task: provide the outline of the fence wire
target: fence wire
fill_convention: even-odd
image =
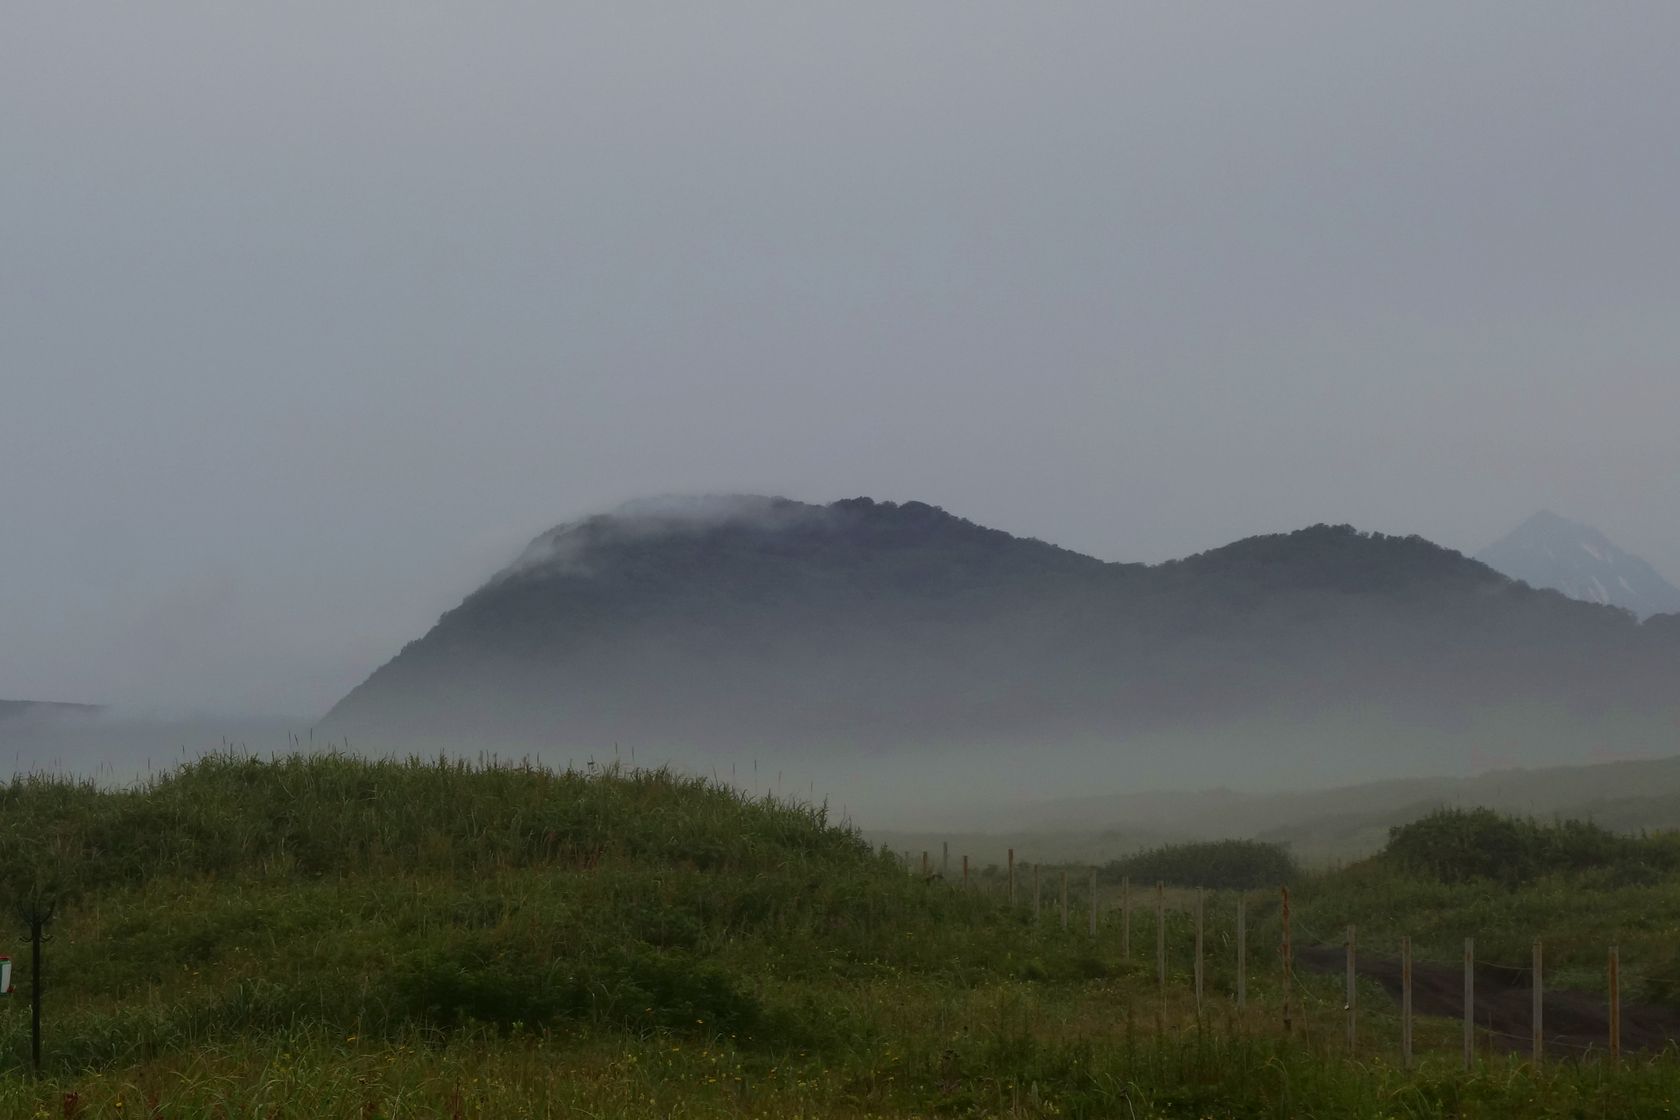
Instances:
[[[1256,978],[1271,968],[1253,968],[1270,956],[1254,942],[1258,931],[1281,920],[1282,899],[1274,893],[1262,898],[1249,891],[1206,891],[1208,923],[1204,928],[1204,947],[1230,950],[1236,940],[1233,922],[1218,917],[1235,897],[1244,900],[1247,907],[1247,977]],[[1325,984],[1308,983],[1308,974],[1328,977],[1336,974],[1320,960],[1315,967],[1301,968],[1298,958],[1287,971],[1287,993],[1298,1001],[1303,1016],[1341,1014],[1351,1010],[1344,1000],[1320,994]],[[1154,956],[1152,929],[1156,916],[1154,883],[1130,883],[1124,912],[1136,942],[1131,947],[1132,958],[1150,959]],[[1098,906],[1097,937],[1116,935],[1121,921],[1121,906],[1099,904],[1102,892],[1088,890],[1087,872],[1070,873],[1070,918],[1077,918],[1085,907]],[[1292,952],[1346,950],[1348,943],[1345,931],[1330,937],[1292,912],[1288,923]],[[1400,947],[1365,939],[1356,943],[1356,976],[1392,985],[1393,977],[1373,976],[1372,961],[1392,967]],[[1609,1054],[1608,1039],[1583,1041],[1579,1032],[1542,1034],[1543,1049],[1584,1057]],[[1513,987],[1533,980],[1533,962],[1513,963],[1476,954],[1473,960],[1475,975],[1489,970],[1505,974]],[[1500,1043],[1519,1053],[1533,1045],[1533,1034],[1521,1034],[1490,1024],[1473,1026],[1476,1037]],[[1624,991],[1638,984],[1665,983],[1680,986],[1680,969],[1670,968],[1644,973],[1624,966],[1622,986]],[[1045,880],[1041,922],[1057,924],[1061,907],[1059,879]],[[1161,920],[1183,932],[1183,920],[1193,917],[1194,909],[1184,904],[1182,888],[1174,888],[1175,904],[1161,910]],[[1015,909],[1031,908],[1030,861],[1017,859]],[[1438,974],[1463,968],[1463,957],[1441,960],[1413,955],[1412,966]],[[970,889],[983,886],[1002,896],[1003,873],[971,867]],[[929,858],[928,879],[954,888],[962,885],[958,877],[940,874],[941,858]],[[1557,993],[1583,994],[1583,989],[1558,989],[1544,993],[1547,1003]],[[1480,1010],[1493,996],[1477,992],[1474,1009]],[[1070,921],[1068,933],[1086,931],[1086,921]],[[918,871],[918,861],[913,856],[904,860],[908,870]],[[1040,863],[1035,866],[1059,873],[1062,865]],[[1460,1018],[1460,1014],[1418,1016],[1427,1019]],[[1680,1041],[1670,1040],[1664,1052],[1680,1050]],[[1204,953],[1205,968],[1216,954]],[[1103,883],[1112,893],[1115,885]]]

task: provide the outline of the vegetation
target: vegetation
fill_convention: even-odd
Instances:
[[[1468,810],[1440,810],[1411,823],[1393,828],[1382,856],[1391,865],[1451,884],[1484,880],[1510,887],[1532,883],[1547,875],[1604,869],[1627,881],[1651,881],[1680,867],[1680,834],[1623,836],[1591,823],[1571,819],[1545,824],[1480,808]]]
[[[1127,877],[1140,884],[1158,881],[1175,886],[1229,889],[1250,889],[1291,884],[1299,878],[1299,869],[1289,852],[1280,845],[1248,840],[1224,840],[1220,841],[1167,845],[1111,862],[1102,870],[1104,878],[1113,883]]]
[[[1211,895],[1207,1003],[1198,1015],[1188,984],[1190,924],[1180,909],[1168,915],[1170,978],[1164,1002],[1143,953],[1154,927],[1134,914],[1138,958],[1127,960],[1111,917],[1093,941],[1079,922],[1034,921],[1024,892],[1012,908],[992,877],[969,889],[922,877],[828,820],[822,807],[754,799],[668,773],[552,772],[528,766],[376,761],[326,754],[265,761],[218,755],[128,791],[35,776],[0,786],[0,903],[50,899],[57,915],[46,954],[46,1068],[40,1081],[26,1078],[28,969],[16,977],[20,998],[0,1003],[0,1116],[336,1117],[665,1116],[1453,1116],[1658,1114],[1680,1085],[1680,1066],[1663,1057],[1612,1073],[1593,1061],[1531,1070],[1518,1058],[1493,1056],[1471,1077],[1457,1073],[1450,1037],[1409,1074],[1378,1041],[1351,1063],[1340,1052],[1335,977],[1298,976],[1295,1032],[1275,1029],[1282,992],[1268,953],[1277,916],[1251,893],[1249,1010],[1234,1011],[1226,894]],[[1300,937],[1347,906],[1445,900],[1456,917],[1521,924],[1544,884],[1491,893],[1486,883],[1443,883],[1381,860],[1300,885]],[[1676,921],[1674,890],[1633,887],[1653,923]],[[1393,1034],[1392,1012],[1370,1000],[1369,1039]]]
[[[1475,937],[1478,960],[1526,969],[1535,938],[1543,940],[1549,984],[1602,993],[1607,947],[1619,946],[1625,997],[1680,1008],[1680,948],[1673,944],[1673,931],[1680,922],[1680,833],[1618,835],[1589,823],[1568,819],[1545,823],[1478,809],[1439,811],[1392,830],[1390,843],[1376,856],[1338,872],[1318,877],[1302,894],[1301,921],[1308,936],[1326,944],[1339,943],[1339,931],[1349,924],[1359,925],[1361,944],[1391,952],[1402,934],[1409,936],[1420,959],[1459,961],[1464,937]]]

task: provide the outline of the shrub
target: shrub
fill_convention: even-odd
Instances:
[[[1446,883],[1491,881],[1513,888],[1550,874],[1598,871],[1620,882],[1648,882],[1680,866],[1680,851],[1671,835],[1624,837],[1587,821],[1565,820],[1548,825],[1479,808],[1469,810],[1443,809],[1408,824],[1391,828],[1389,842],[1378,858],[1394,867]]]
[[[1110,862],[1103,871],[1104,878],[1113,882],[1125,877],[1141,882],[1158,881],[1173,885],[1229,889],[1249,889],[1287,884],[1297,880],[1299,867],[1287,850],[1280,845],[1250,840],[1225,840],[1163,846]]]

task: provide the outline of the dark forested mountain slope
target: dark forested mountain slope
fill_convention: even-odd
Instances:
[[[343,700],[327,718],[327,730],[399,743],[416,739],[491,746],[656,743],[749,750],[769,745],[836,751],[958,743],[1104,744],[1122,752],[1131,739],[1252,719],[1285,729],[1347,711],[1370,723],[1370,737],[1320,745],[1352,753],[1391,750],[1408,735],[1466,732],[1490,713],[1539,712],[1559,735],[1557,713],[1588,728],[1627,717],[1641,728],[1669,720],[1680,633],[1613,610],[1527,587],[1433,543],[1325,526],[1247,540],[1162,566],[1112,564],[971,523],[925,504],[849,500],[822,507],[766,497],[639,504],[552,530]]]

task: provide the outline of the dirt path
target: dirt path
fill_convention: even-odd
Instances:
[[[1475,1019],[1478,1029],[1491,1032],[1494,1044],[1504,1049],[1525,1052],[1531,1047],[1532,995],[1528,970],[1480,964],[1475,967]],[[1588,1049],[1606,1050],[1608,1037],[1608,1008],[1603,994],[1573,990],[1548,990],[1543,993],[1542,1024],[1548,1053],[1578,1054]],[[1413,1004],[1416,1014],[1461,1018],[1463,1013],[1463,969],[1413,961]],[[1680,1036],[1680,1011],[1663,1006],[1631,1003],[1624,998],[1622,1005],[1622,1043],[1625,1050],[1659,1050]],[[1401,967],[1398,959],[1359,955],[1355,965],[1359,976],[1377,981],[1398,1003],[1401,993]],[[1308,947],[1296,949],[1295,959],[1301,971],[1340,974],[1345,970],[1344,951],[1338,947]]]

